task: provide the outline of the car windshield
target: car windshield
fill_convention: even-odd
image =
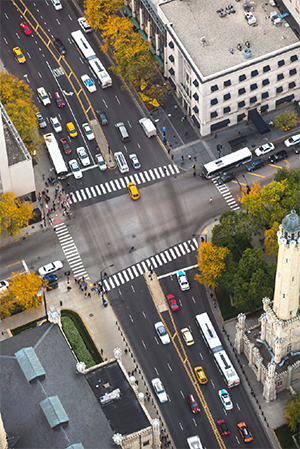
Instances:
[[[166,335],[166,328],[165,330],[164,326],[159,326],[158,329],[159,334],[162,336]]]

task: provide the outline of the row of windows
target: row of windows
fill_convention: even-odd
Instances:
[[[257,96],[256,96],[249,98],[249,104],[251,105],[257,102],[258,101]],[[268,98],[269,96],[269,92],[265,92],[261,94],[261,99],[264,100]],[[238,107],[239,109],[242,108],[246,106],[246,102],[245,101],[242,101],[238,102]],[[229,113],[231,112],[231,108],[228,106],[223,108],[223,114]],[[217,117],[218,115],[217,111],[213,111],[210,115],[212,119]],[[283,88],[281,87],[277,89],[277,93],[281,93],[283,90]]]
[[[232,98],[230,93],[223,95],[223,101],[226,101]],[[250,85],[250,91],[255,91],[258,87],[257,83],[253,83],[255,84]],[[238,95],[242,95],[246,93],[246,88],[242,88],[238,90]],[[215,98],[210,101],[211,106],[218,104],[219,100]],[[295,87],[296,83],[295,82],[291,82],[288,86],[290,89]],[[269,80],[265,79],[267,80],[263,80],[262,85],[263,86],[270,84]],[[282,92],[283,88],[281,86],[276,89],[277,94],[278,93]],[[197,101],[199,98],[197,94],[194,94],[194,97]],[[280,80],[284,78],[284,76],[281,77],[283,78],[278,78],[278,80]]]
[[[251,71],[251,77],[255,77],[259,75],[258,69],[254,69],[256,70]],[[271,70],[270,65],[267,65],[263,67],[263,73],[266,73]],[[245,81],[248,77],[244,74],[243,74],[239,76],[239,82]],[[231,80],[225,80],[223,84],[224,87],[228,87],[231,86]],[[215,92],[215,91],[219,90],[219,86],[217,84],[212,86],[211,87],[211,92]],[[294,55],[290,57],[290,62],[294,62],[298,60],[298,55]],[[278,61],[278,67],[281,67],[285,65],[285,60],[281,59],[283,60]],[[290,74],[295,74],[296,72],[296,69],[292,69],[294,70],[290,70]],[[291,72],[295,71],[294,73],[291,73]],[[197,80],[195,80],[197,83],[198,84]]]

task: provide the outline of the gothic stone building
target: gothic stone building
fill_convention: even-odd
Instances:
[[[268,402],[276,399],[277,393],[291,387],[300,377],[300,318],[299,303],[300,281],[300,220],[294,209],[284,219],[277,234],[279,248],[274,297],[273,302],[268,297],[263,298],[263,308],[264,312],[261,316],[258,324],[248,329],[246,325],[246,314],[239,314],[236,329],[235,347],[240,355],[243,351],[257,378],[263,385],[263,396]]]

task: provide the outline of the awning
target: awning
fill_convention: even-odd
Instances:
[[[230,123],[230,119],[226,119],[224,120],[219,122],[212,125],[211,126],[211,132],[215,131],[216,130],[222,128],[226,126]]]
[[[228,142],[231,147],[235,147],[240,145],[246,141],[247,139],[247,138],[244,134],[243,136],[239,136],[239,137],[229,141]]]
[[[285,97],[277,100],[276,102],[276,106],[283,104],[287,102],[289,102],[293,100],[295,96],[293,95],[295,94],[291,94],[291,95]]]
[[[269,127],[258,112],[256,108],[255,109],[249,110],[248,113],[248,119],[251,120],[259,132],[260,134],[264,134],[270,131],[270,129]]]

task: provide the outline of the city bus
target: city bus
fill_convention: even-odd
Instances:
[[[109,74],[99,59],[91,46],[84,35],[80,29],[71,33],[72,38],[76,45],[79,51],[89,64],[91,70],[103,89],[112,86],[112,80]]]
[[[238,375],[236,372],[234,367],[222,345],[207,313],[203,313],[195,316],[196,324],[202,336],[205,343],[213,354],[215,362],[223,378],[226,383],[228,388],[236,386],[240,384],[240,380]]]
[[[223,172],[230,169],[238,167],[249,162],[251,162],[252,158],[252,154],[248,147],[244,148],[215,160],[208,163],[203,166],[202,172],[206,179],[211,178],[219,175]]]
[[[68,174],[68,170],[65,162],[63,158],[59,147],[56,139],[53,133],[49,133],[43,135],[46,146],[55,171],[58,179],[64,179],[66,178]]]

